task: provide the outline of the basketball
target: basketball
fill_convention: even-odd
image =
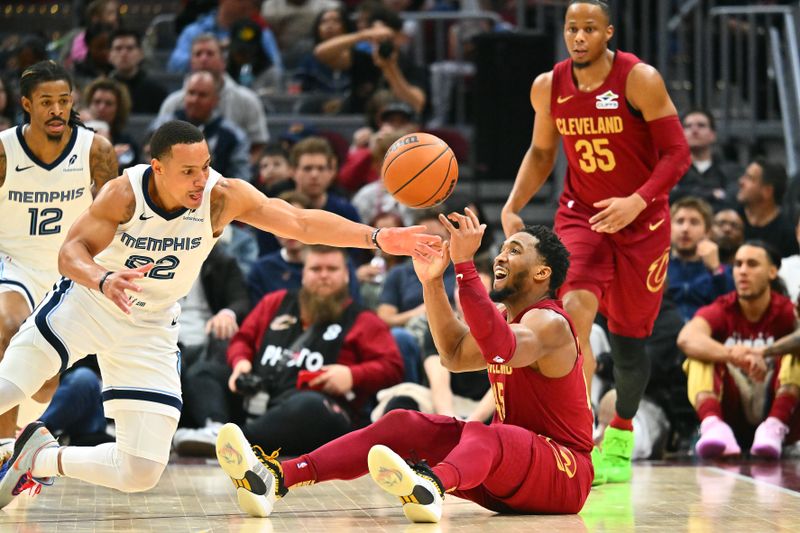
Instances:
[[[433,135],[419,132],[403,136],[390,146],[384,158],[381,173],[387,191],[399,202],[411,208],[425,208],[438,205],[448,198],[453,191],[458,178],[458,166],[454,153],[444,141]]]

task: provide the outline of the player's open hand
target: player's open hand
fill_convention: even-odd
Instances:
[[[629,196],[621,198],[617,197],[608,198],[594,203],[594,207],[602,210],[589,219],[589,223],[592,224],[592,230],[601,233],[615,233],[621,230],[627,226],[644,210],[647,204],[637,192]]]
[[[441,255],[441,237],[424,233],[426,228],[420,224],[416,226],[384,228],[378,233],[377,239],[381,249],[386,253],[393,255],[406,255],[424,262],[430,262],[433,258]]]
[[[449,247],[449,243],[445,241],[441,246],[441,254],[432,257],[427,262],[417,258],[412,258],[413,265],[415,272],[421,283],[437,279],[442,277],[450,262]],[[423,303],[420,307],[425,308]]]
[[[465,214],[462,215],[456,212],[451,213],[447,216],[439,215],[440,220],[450,234],[450,255],[454,263],[464,262],[472,259],[480,246],[482,238],[486,228],[486,224],[481,224],[474,212],[465,207]]]
[[[132,269],[122,270],[114,272],[108,276],[103,284],[103,289],[102,293],[113,302],[126,314],[130,314],[130,309],[132,305],[131,299],[125,291],[137,292],[141,292],[142,288],[134,281],[144,277],[154,266],[153,262],[148,264]]]

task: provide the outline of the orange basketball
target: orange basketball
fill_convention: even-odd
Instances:
[[[425,133],[412,133],[402,137],[390,146],[384,158],[381,172],[386,189],[397,201],[411,208],[423,208],[435,206],[447,199],[453,191],[458,179],[458,165],[452,150],[444,141],[433,135]]]

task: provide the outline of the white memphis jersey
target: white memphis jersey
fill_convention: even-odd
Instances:
[[[90,165],[90,154],[94,133],[82,127],[73,127],[70,139],[60,156],[50,164],[45,164],[34,155],[23,136],[23,125],[0,132],[0,138],[6,154],[6,175],[0,191],[0,211],[2,218],[0,225],[0,253],[25,267],[54,272],[53,282],[58,279],[57,259],[59,250],[72,224],[92,203]]]
[[[145,277],[135,281],[143,291],[129,293],[132,301],[131,314],[163,312],[178,307],[177,301],[188,294],[215,242],[211,220],[211,191],[221,175],[212,169],[204,191],[201,206],[196,209],[182,209],[168,213],[157,206],[148,194],[148,183],[153,178],[151,165],[141,164],[125,170],[137,202],[132,218],[126,223],[119,225],[111,244],[95,257],[95,261],[110,272],[139,267],[151,263],[155,265]],[[121,314],[114,304],[97,291],[90,292]]]

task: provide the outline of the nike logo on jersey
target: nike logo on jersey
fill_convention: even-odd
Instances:
[[[460,274],[460,273],[456,275],[456,279],[458,280],[462,280],[463,278],[463,274]]]
[[[568,101],[574,97],[576,95],[570,95],[568,96],[558,96],[557,98],[557,102],[558,104],[562,104]]]
[[[177,316],[176,318],[172,319],[171,324],[173,327],[177,325],[178,320]]]
[[[22,168],[18,165],[16,165],[15,169],[17,172],[21,172],[28,169],[33,168],[34,165],[27,166]]]
[[[650,231],[654,231],[663,224],[663,223],[665,219],[663,218],[658,221],[659,222],[649,224],[649,226],[648,226]]]
[[[141,213],[139,218],[140,220],[145,221],[150,219],[154,217],[153,216],[147,217],[145,217],[144,213]]]

